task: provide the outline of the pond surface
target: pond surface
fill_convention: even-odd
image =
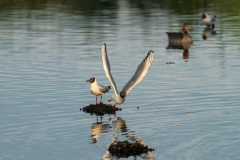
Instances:
[[[237,159],[239,155],[240,133],[240,44],[239,2],[231,1],[218,3],[218,1],[187,1],[183,2],[167,1],[91,1],[87,2],[71,0],[67,2],[46,0],[42,2],[26,0],[27,1],[1,1],[0,22],[0,128],[0,159],[92,159],[117,159],[108,152],[109,145],[115,141],[140,142],[156,150],[135,156],[135,159]],[[95,96],[90,93],[90,84],[85,81],[92,77],[96,77],[100,85],[111,85],[104,72],[101,57],[101,49],[103,42],[107,44],[108,57],[111,65],[112,74],[120,91],[134,73],[138,65],[145,57],[149,50],[154,50],[154,62],[144,79],[130,91],[123,104],[117,105],[123,111],[117,111],[115,115],[96,116],[85,113],[79,109],[95,102]],[[181,32],[182,23],[188,23],[191,37],[194,41],[188,50],[168,48],[168,40],[166,32]],[[208,30],[201,20],[201,16],[204,12],[217,15],[214,32]],[[114,91],[111,91],[103,96],[103,102],[107,103]],[[204,41],[203,37],[204,31],[207,37]],[[134,159],[132,155],[128,159]]]

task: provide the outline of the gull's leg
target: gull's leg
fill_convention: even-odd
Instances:
[[[100,104],[102,99],[102,94],[101,97]]]
[[[116,117],[116,106],[117,102],[113,107],[112,105],[113,112],[111,113],[115,116],[113,117]]]
[[[96,106],[97,104],[97,95],[96,97]]]
[[[111,107],[113,108],[111,109],[116,110],[116,105],[117,103]]]
[[[212,25],[212,29],[214,29],[215,25],[213,23]]]
[[[108,100],[108,102],[110,102],[114,99],[110,99],[112,100]]]

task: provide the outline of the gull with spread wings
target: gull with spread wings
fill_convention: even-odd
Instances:
[[[106,44],[104,43],[102,47],[102,59],[103,65],[106,75],[111,83],[115,92],[115,95],[112,95],[112,99],[108,101],[114,100],[116,103],[113,107],[114,109],[116,104],[120,104],[124,103],[126,95],[127,95],[132,88],[140,82],[147,73],[153,61],[154,53],[154,52],[150,50],[145,58],[139,65],[134,75],[133,76],[123,88],[119,95],[115,82],[110,71],[111,71],[106,49]]]

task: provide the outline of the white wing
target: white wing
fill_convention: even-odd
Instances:
[[[114,80],[112,76],[110,70],[111,72],[110,65],[109,60],[108,60],[106,48],[106,44],[104,43],[102,47],[102,60],[104,69],[107,77],[111,83],[114,89],[115,93],[115,95],[116,95],[120,94],[118,93],[116,85]]]
[[[134,75],[133,76],[124,87],[122,90],[123,91],[124,91],[127,95],[129,91],[136,85],[140,82],[147,73],[150,68],[153,61],[154,53],[154,52],[150,50],[145,58],[139,65]]]

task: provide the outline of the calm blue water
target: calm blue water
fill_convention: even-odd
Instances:
[[[240,63],[240,51],[239,16],[235,12],[223,13],[216,7],[213,11],[211,3],[204,8],[192,9],[190,15],[184,12],[178,14],[163,4],[155,8],[138,8],[138,6],[127,1],[114,1],[114,3],[88,14],[80,10],[72,10],[69,6],[61,5],[41,4],[39,8],[11,7],[2,10],[0,17],[0,128],[0,159],[96,159],[114,159],[107,150],[110,144],[116,140],[121,141],[128,140],[132,142],[140,141],[156,151],[135,157],[140,159],[238,159],[239,155],[240,133]],[[142,81],[129,92],[124,103],[117,106],[123,109],[114,115],[106,115],[102,117],[83,112],[78,109],[95,102],[95,96],[90,93],[90,84],[85,81],[92,77],[96,77],[100,85],[111,85],[103,69],[101,57],[101,48],[103,43],[107,44],[108,57],[110,61],[112,73],[119,91],[124,86],[134,73],[138,65],[145,57],[149,50],[154,50],[154,61],[149,71]],[[167,49],[168,40],[165,32],[172,31],[180,32],[182,24],[189,23],[190,33],[194,42],[188,50],[188,59],[184,59],[182,49]],[[215,27],[216,34],[203,40],[202,35],[206,27],[200,19],[203,12],[218,15]],[[107,102],[115,92],[112,91],[103,96],[103,102]],[[169,62],[174,62],[174,64],[165,64]],[[128,159],[134,159],[133,155]]]

